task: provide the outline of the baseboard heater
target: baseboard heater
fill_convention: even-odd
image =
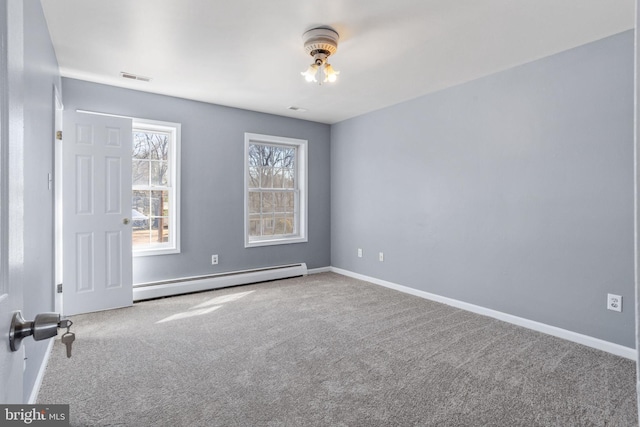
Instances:
[[[307,267],[305,263],[231,272],[204,276],[199,276],[162,281],[137,284],[133,286],[133,300],[138,301],[162,297],[202,291],[240,285],[307,275]]]

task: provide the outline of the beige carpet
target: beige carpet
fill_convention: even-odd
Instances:
[[[73,358],[67,359],[61,343],[56,341],[37,403],[69,403],[73,426],[626,426],[636,425],[635,364],[629,360],[512,325],[332,273],[304,277],[143,302],[130,308],[73,317],[77,337]]]

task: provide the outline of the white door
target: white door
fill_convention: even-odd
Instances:
[[[62,146],[63,164],[62,214],[63,232],[63,314],[70,315],[122,307],[132,305],[132,264],[131,187],[132,126],[130,119],[65,111],[64,116],[64,129]]]
[[[22,103],[17,98],[22,67],[22,1],[0,1],[0,326],[2,343],[0,345],[0,403],[23,403],[23,382],[24,346],[14,353],[9,348],[9,330],[13,314],[23,308],[23,291],[21,279],[24,267],[23,254],[23,198],[24,190],[22,145],[23,137]]]

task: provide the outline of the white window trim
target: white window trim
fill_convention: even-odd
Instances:
[[[308,215],[308,187],[307,164],[308,160],[307,151],[308,140],[251,133],[245,133],[244,177],[244,232],[245,248],[297,243],[303,243],[308,241],[307,233]],[[296,146],[298,154],[297,163],[296,187],[299,193],[299,224],[297,236],[272,238],[266,238],[250,240],[249,235],[249,215],[248,208],[249,190],[248,186],[249,166],[248,158],[249,154],[249,147],[252,143],[272,145],[291,145]]]
[[[181,160],[180,158],[181,148],[181,124],[177,123],[133,118],[132,123],[132,129],[140,128],[170,133],[174,141],[170,149],[170,158],[174,159],[171,170],[170,177],[170,181],[174,190],[174,197],[170,198],[170,208],[174,214],[171,216],[169,226],[172,231],[168,247],[133,249],[133,257],[151,256],[171,254],[177,254],[181,252],[180,247],[180,171]]]

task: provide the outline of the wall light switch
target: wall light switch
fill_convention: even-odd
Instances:
[[[358,248],[357,251],[357,256],[361,258],[362,258],[363,254],[363,252],[361,248]]]

